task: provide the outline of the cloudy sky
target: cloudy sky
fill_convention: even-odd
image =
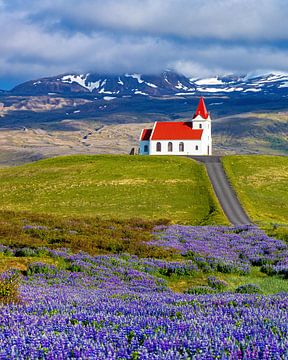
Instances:
[[[131,72],[156,73],[167,68],[174,69],[192,77],[200,77],[215,74],[279,71],[288,72],[288,0],[282,0],[0,0],[0,89],[9,88],[21,81],[70,72],[101,72],[114,73]]]

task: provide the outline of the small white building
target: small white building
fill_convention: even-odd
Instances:
[[[204,99],[201,97],[196,111],[192,120],[187,122],[155,122],[152,129],[143,129],[140,136],[140,145],[139,154],[142,155],[212,155],[211,119],[204,102]]]

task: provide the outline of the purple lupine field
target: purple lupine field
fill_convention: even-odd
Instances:
[[[266,235],[265,232],[254,226],[240,226],[236,227],[216,226],[204,226],[200,227],[194,226],[172,225],[174,226],[158,226],[155,230],[155,235],[156,239],[149,244],[168,248],[172,248],[179,252],[186,257],[192,258],[197,262],[201,263],[202,261],[215,268],[216,264],[226,264],[231,267],[231,271],[238,271],[249,272],[250,265],[262,265],[264,270],[265,268],[275,273],[288,275],[288,247],[283,241],[272,238]]]
[[[211,286],[218,283],[213,274],[219,272],[247,275],[255,264],[264,270],[278,272],[283,277],[287,276],[287,248],[284,242],[270,238],[255,227],[238,228],[170,226],[155,229],[154,245],[175,248],[181,260],[142,259],[130,254],[93,256],[84,253],[72,254],[67,249],[53,250],[45,248],[20,250],[30,256],[41,254],[55,261],[55,265],[39,262],[31,262],[25,275],[21,275],[20,302],[16,304],[1,305],[0,320],[0,359],[171,359],[288,359],[288,297],[286,293],[270,295],[233,293],[222,291],[204,295],[192,295],[188,293],[175,293],[168,286],[168,276],[192,277],[203,271],[209,275]],[[2,256],[13,256],[20,251],[1,245]],[[2,274],[2,278],[11,276],[15,271]]]

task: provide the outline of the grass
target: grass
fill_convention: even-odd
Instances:
[[[228,223],[215,197],[203,165],[197,163],[186,158],[166,157],[154,157],[97,155],[95,156],[81,156],[59,157],[13,168],[5,168],[0,170],[0,209],[4,211],[23,212],[28,212],[32,214],[41,214],[56,215],[60,217],[100,217],[104,219],[124,219],[139,218],[153,220],[164,218],[176,223],[184,223],[193,225],[218,223],[223,224]]]
[[[50,257],[22,257],[8,256],[4,256],[0,254],[0,273],[1,273],[10,269],[17,269],[17,270],[25,272],[26,271],[29,264],[33,262],[37,262],[37,261],[45,263],[54,265],[58,265],[57,261],[56,261]]]
[[[3,304],[16,303],[20,301],[19,291],[20,279],[20,273],[16,270],[17,271],[14,270],[9,273],[7,273],[0,277],[0,304]]]
[[[252,220],[256,223],[265,228],[269,228],[273,224],[288,225],[288,161],[288,157],[284,156],[267,156],[253,155],[245,156],[227,156],[223,158],[223,164],[226,172],[241,202]]]
[[[236,288],[242,285],[251,284],[258,285],[265,295],[276,293],[284,292],[288,292],[288,281],[280,276],[269,276],[261,272],[259,267],[253,267],[251,273],[248,275],[226,274],[222,273],[215,273],[211,274],[219,279],[224,280],[229,285],[225,291],[229,291],[234,292]],[[184,276],[180,277],[174,276],[168,279],[169,286],[173,291],[178,292],[182,292],[192,287],[197,286],[208,286],[207,278],[212,275],[205,273],[201,273],[196,273],[196,275],[192,277]]]

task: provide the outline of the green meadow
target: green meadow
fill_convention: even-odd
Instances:
[[[284,156],[239,156],[227,156],[222,159],[225,170],[241,202],[248,213],[252,220],[258,223],[277,223],[288,224],[288,157]]]
[[[265,229],[268,234],[282,239],[288,241],[288,156],[252,155],[237,155],[235,156],[226,156],[222,158],[222,162],[227,175],[236,192],[239,199],[253,222]]]
[[[177,223],[184,223],[194,225],[215,224],[225,224],[227,221],[215,197],[204,167],[192,160],[186,158],[164,157],[151,157],[97,155],[93,156],[80,156],[60,157],[13,168],[5,168],[0,170],[0,210],[7,211],[54,215],[61,217],[100,217],[104,219],[125,219],[138,218],[150,220],[165,219]]]

